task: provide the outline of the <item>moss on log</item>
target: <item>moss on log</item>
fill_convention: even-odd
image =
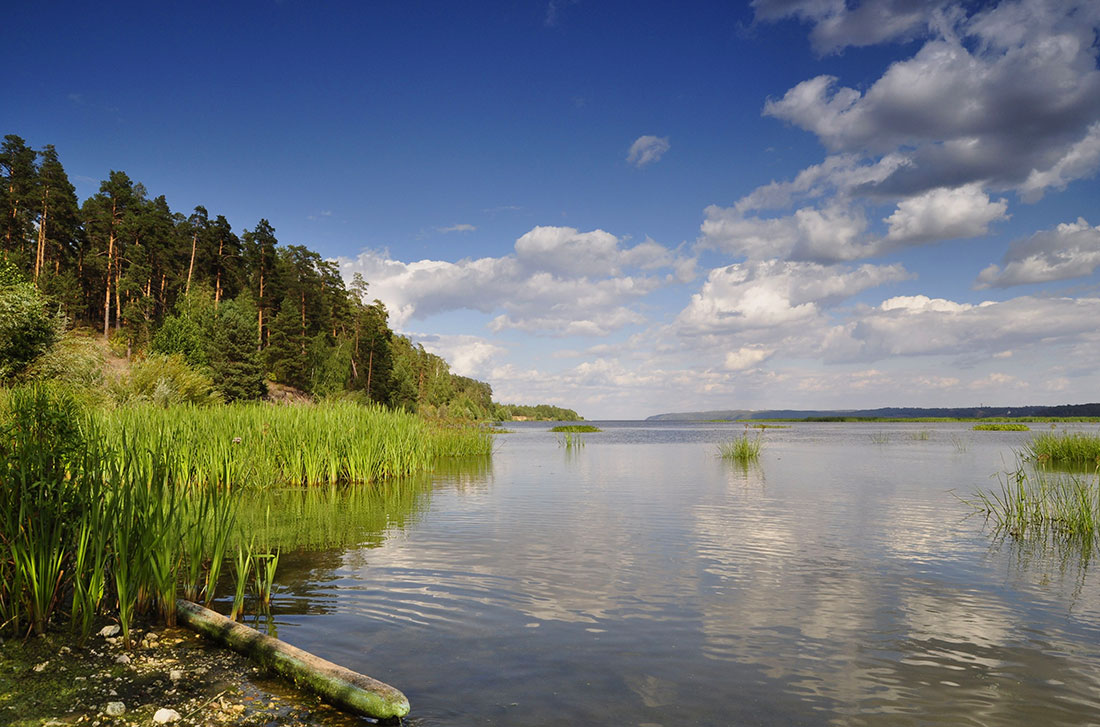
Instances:
[[[181,599],[176,603],[179,622],[203,635],[222,643],[290,679],[298,686],[313,692],[334,706],[359,714],[383,720],[397,719],[408,714],[410,708],[408,699],[396,688],[313,655],[305,651],[231,620],[220,614],[189,601]]]

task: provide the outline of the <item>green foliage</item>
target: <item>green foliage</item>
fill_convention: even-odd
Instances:
[[[977,424],[973,425],[972,430],[979,431],[1029,431],[1029,427],[1025,424],[1015,423],[985,423],[983,424]]]
[[[207,287],[197,285],[193,290],[179,299],[176,304],[174,314],[167,316],[152,338],[151,349],[154,353],[167,354],[181,354],[191,366],[204,367],[210,365],[211,353],[211,344],[217,322],[218,309],[215,305],[213,293]]]
[[[60,312],[50,313],[46,302],[33,285],[22,281],[18,273],[10,263],[5,263],[0,269],[0,381],[8,381],[22,373],[38,358],[49,351],[62,338],[66,321]]]
[[[1100,525],[1100,484],[1095,475],[1082,476],[1031,469],[1021,461],[1014,472],[1006,473],[999,478],[999,488],[979,491],[966,502],[993,522],[996,531],[1018,539],[1043,539],[1049,536],[1079,541],[1091,548]]]
[[[1041,463],[1092,468],[1100,467],[1100,435],[1079,432],[1061,434],[1045,433],[1038,434],[1025,448],[1025,455],[1028,459]]]
[[[564,432],[585,433],[600,432],[600,429],[591,425],[560,425],[552,428],[550,431],[555,432]]]
[[[214,389],[213,382],[209,376],[189,366],[181,354],[154,354],[135,363],[132,367],[128,378],[116,383],[112,390],[117,403],[149,402],[162,407],[179,404],[209,405],[220,401],[220,397]]]
[[[584,419],[573,410],[546,404],[532,405],[496,404],[494,410],[492,418],[505,421],[517,418],[540,421],[579,421]]]
[[[256,400],[262,397],[267,391],[261,357],[256,344],[256,309],[246,297],[242,296],[237,299],[224,302],[218,307],[209,355],[214,386],[227,402]]]
[[[762,449],[762,441],[760,437],[750,438],[746,433],[740,437],[726,442],[719,443],[718,448],[719,454],[722,458],[744,463],[757,460]]]

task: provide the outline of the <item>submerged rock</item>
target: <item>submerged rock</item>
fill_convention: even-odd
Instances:
[[[99,636],[106,637],[113,637],[117,635],[120,631],[120,626],[116,624],[112,624],[103,627],[98,633]]]
[[[123,715],[126,711],[125,704],[120,701],[112,701],[107,704],[105,712],[108,716],[115,717]]]

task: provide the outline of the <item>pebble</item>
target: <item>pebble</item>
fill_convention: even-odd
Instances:
[[[131,657],[127,654],[120,654],[114,659],[115,663],[122,664],[131,664]]]
[[[119,701],[112,701],[107,704],[105,712],[108,716],[115,717],[123,715],[126,710],[124,703]]]
[[[120,631],[120,626],[115,624],[111,624],[103,627],[97,634],[104,637],[112,637],[117,635]]]
[[[169,671],[169,677],[171,681],[176,682],[182,678],[183,674],[182,670],[174,669]]]
[[[43,671],[48,667],[49,661],[45,661],[39,664],[38,664],[33,667],[33,671],[39,673]]]
[[[175,710],[164,708],[159,708],[153,716],[153,721],[158,724],[163,724],[177,721],[181,718],[180,714]]]

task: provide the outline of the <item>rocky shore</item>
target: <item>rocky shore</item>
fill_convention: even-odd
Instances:
[[[295,727],[299,725],[362,726],[365,720],[338,711],[280,681],[241,656],[184,629],[142,626],[134,630],[135,649],[126,652],[114,628],[108,623],[81,648],[64,632],[22,640],[8,638],[0,646],[0,723],[14,727],[77,725],[108,726],[169,724],[184,727],[215,725],[262,725],[274,727]]]

